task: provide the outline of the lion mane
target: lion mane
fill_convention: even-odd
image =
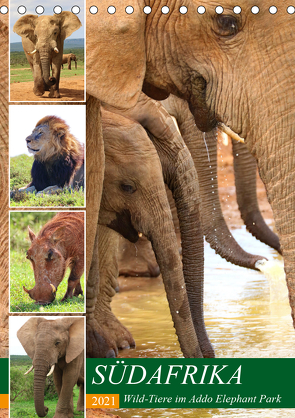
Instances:
[[[45,133],[37,142],[41,148],[34,156],[34,160],[31,171],[32,181],[28,186],[35,186],[37,191],[43,190],[47,187],[56,185],[62,188],[67,186],[75,187],[76,183],[80,186],[84,186],[84,146],[70,133],[70,129],[65,121],[55,116],[47,116],[38,121],[34,130],[29,138],[30,144],[36,142],[38,135],[38,128],[42,128]]]

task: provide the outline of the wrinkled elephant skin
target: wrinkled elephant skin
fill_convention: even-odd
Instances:
[[[101,0],[98,14],[88,19],[87,33],[89,45],[87,88],[89,92],[101,100],[114,106],[125,108],[134,106],[138,99],[144,79],[151,85],[176,95],[188,101],[197,125],[201,131],[209,131],[216,127],[220,120],[243,138],[248,149],[257,161],[260,174],[266,188],[268,199],[273,209],[276,229],[278,233],[285,264],[286,277],[293,320],[295,325],[295,214],[294,210],[295,204],[295,147],[294,134],[295,112],[294,75],[295,57],[293,53],[295,42],[295,33],[293,29],[293,15],[287,13],[284,0],[276,0],[278,11],[274,16],[269,14],[269,2],[262,0],[256,1],[260,11],[257,15],[252,13],[249,3],[245,0],[240,1],[242,12],[239,16],[232,11],[236,3],[232,0],[228,0],[222,4],[224,12],[220,15],[215,12],[216,2],[206,2],[206,14],[200,15],[197,10],[200,3],[194,0],[189,2],[187,15],[179,15],[180,1],[175,1],[168,14],[163,14],[161,8],[167,3],[161,0],[151,1],[152,12],[147,16],[142,13],[143,1],[137,1],[131,20],[124,11],[129,2],[113,1],[116,8],[116,25],[110,25],[110,16],[107,12],[107,0]],[[111,35],[113,42],[108,42]]]

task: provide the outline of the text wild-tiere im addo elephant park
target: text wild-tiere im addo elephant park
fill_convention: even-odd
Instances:
[[[0,54],[1,111],[0,110],[1,216],[1,360],[10,358],[10,417],[33,416],[63,417],[272,416],[292,417],[292,407],[284,403],[286,409],[277,409],[288,393],[243,394],[244,367],[238,364],[227,376],[220,361],[257,358],[256,382],[261,378],[258,369],[265,359],[289,359],[280,369],[292,370],[295,351],[295,8],[282,0],[224,1],[220,5],[210,0],[101,0],[97,2],[21,4],[14,0],[0,7]],[[107,403],[89,404],[90,394],[105,393],[121,367],[122,381],[132,386],[135,378],[156,392],[142,399],[152,407],[140,407],[140,389],[108,407]],[[193,386],[197,397],[182,409],[177,396],[165,392],[181,377],[189,392]],[[207,389],[216,384],[242,391],[236,393],[237,401],[220,392],[211,406]],[[161,366],[150,375],[144,361],[162,361],[164,371],[166,358],[174,364],[165,376]],[[0,395],[0,417],[8,417],[8,388]],[[89,377],[96,359],[95,376],[84,390],[86,362]]]

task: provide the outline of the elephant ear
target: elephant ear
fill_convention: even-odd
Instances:
[[[35,26],[37,22],[38,16],[32,15],[26,15],[18,19],[13,28],[13,31],[23,38],[29,38],[35,45],[36,41],[36,37],[34,34]]]
[[[72,361],[83,351],[84,347],[84,318],[82,317],[83,318],[76,319],[69,328],[69,344],[66,351],[66,358],[65,356],[66,363],[70,363]]]
[[[74,14],[71,12],[65,11],[60,13],[57,17],[59,21],[61,28],[61,35],[62,39],[66,39],[68,37],[74,32],[79,29],[82,25],[78,17]]]
[[[17,335],[18,338],[26,352],[32,360],[34,358],[35,348],[35,337],[38,327],[40,323],[47,320],[41,317],[33,317],[35,318],[31,318],[18,330]]]
[[[110,6],[110,0],[100,0],[97,4],[98,12],[95,14],[91,14],[88,7],[86,31],[87,53],[87,93],[110,105],[124,109],[129,108],[135,105],[141,91],[146,68],[145,47],[145,40],[144,40],[146,16],[139,4],[141,2],[132,2],[133,14],[127,14],[125,8],[130,5],[130,0],[114,0],[111,3],[116,9],[115,14],[109,14],[107,9]]]

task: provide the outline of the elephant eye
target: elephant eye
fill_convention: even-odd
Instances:
[[[236,17],[235,16],[227,15],[219,15],[216,17],[217,27],[217,31],[216,29],[217,34],[226,37],[231,37],[236,35],[239,31],[239,23]]]
[[[129,194],[133,194],[136,190],[136,187],[130,184],[125,183],[121,183],[120,186],[121,190],[125,193]]]
[[[60,341],[56,341],[55,344],[55,346],[58,346],[60,343]]]

